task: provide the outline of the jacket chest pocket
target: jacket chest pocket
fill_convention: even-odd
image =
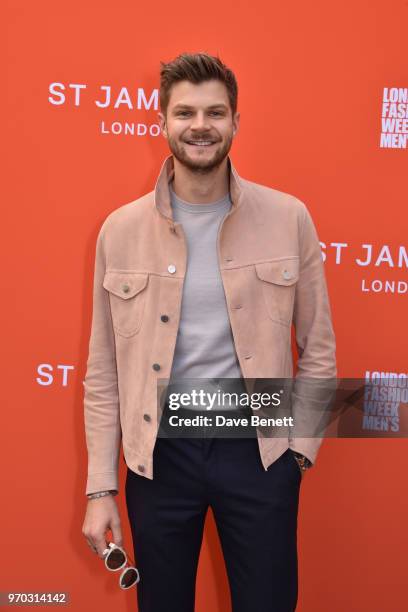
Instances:
[[[299,278],[299,257],[271,261],[258,263],[255,264],[256,274],[263,287],[261,287],[267,312],[272,320],[286,326],[290,326],[292,321],[296,284]]]
[[[104,277],[103,286],[109,293],[113,327],[118,334],[125,337],[130,337],[138,333],[142,323],[149,277],[148,273],[119,272],[107,271]]]

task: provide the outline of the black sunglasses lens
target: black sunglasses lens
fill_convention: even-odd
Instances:
[[[122,588],[128,588],[134,585],[137,581],[137,573],[135,569],[133,568],[128,568],[121,578],[121,584]]]
[[[121,550],[117,549],[113,549],[109,556],[107,560],[107,566],[112,570],[119,569],[125,562],[126,558],[124,554]]]

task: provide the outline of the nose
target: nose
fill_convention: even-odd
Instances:
[[[208,118],[203,111],[198,111],[195,115],[190,126],[191,130],[194,131],[206,129],[209,129],[209,122]]]

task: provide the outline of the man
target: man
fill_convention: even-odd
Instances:
[[[315,462],[321,440],[295,427],[284,435],[235,438],[158,438],[157,384],[160,379],[179,380],[191,378],[292,378],[291,326],[294,322],[299,359],[291,410],[295,422],[304,424],[321,399],[299,383],[307,378],[333,379],[336,375],[335,342],[319,241],[307,207],[291,195],[240,178],[228,154],[239,127],[236,78],[218,58],[202,53],[183,54],[161,68],[159,125],[172,153],[163,163],[154,191],[111,212],[100,229],[96,247],[92,326],[84,396],[86,434],[89,460],[86,492],[89,497],[83,532],[91,548],[101,556],[106,547],[105,532],[111,528],[114,543],[122,545],[120,520],[114,496],[118,491],[118,460],[121,441],[127,466],[126,499],[135,555],[141,578],[137,587],[139,612],[193,612],[196,572],[207,508],[212,507],[226,563],[234,612],[291,612],[297,603],[297,553],[296,536],[299,486],[304,470]]]

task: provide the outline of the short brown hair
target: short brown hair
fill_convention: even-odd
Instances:
[[[159,95],[161,112],[165,115],[167,111],[172,86],[177,82],[185,80],[197,84],[214,79],[218,80],[225,84],[227,91],[231,109],[233,116],[236,112],[237,108],[238,88],[236,78],[233,72],[222,62],[218,56],[213,56],[201,51],[200,53],[183,53],[178,56],[172,61],[167,63],[161,62]]]

